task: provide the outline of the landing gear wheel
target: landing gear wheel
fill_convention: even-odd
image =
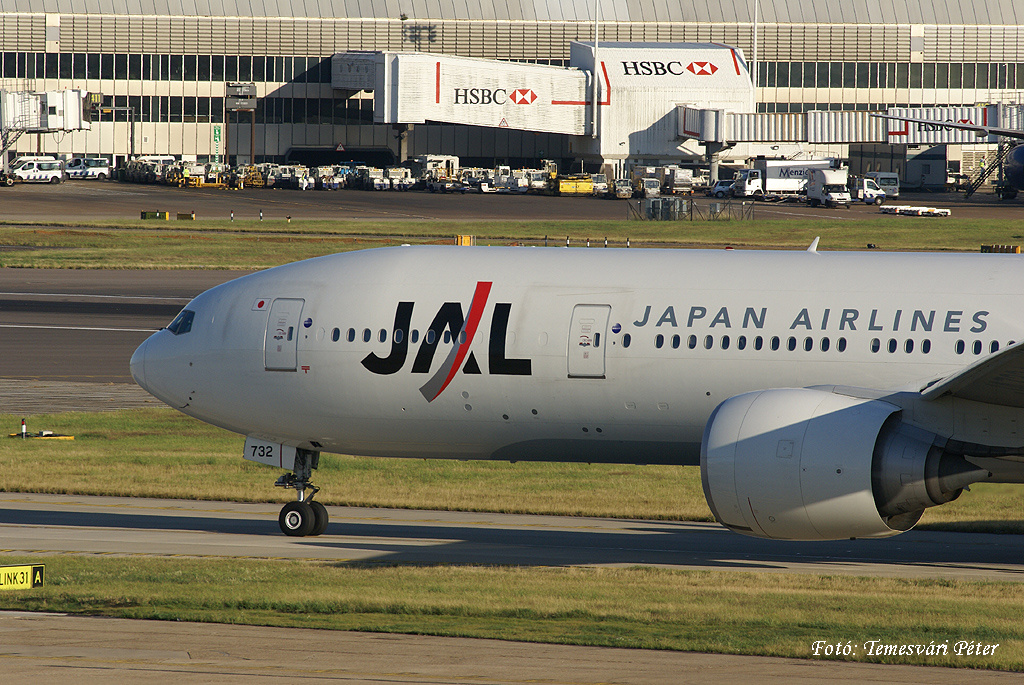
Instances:
[[[279,523],[282,531],[288,536],[301,537],[309,535],[314,527],[316,518],[310,503],[293,501],[288,503],[283,507],[279,516]]]
[[[309,503],[314,515],[314,523],[311,531],[308,535],[312,536],[319,536],[326,530],[329,520],[329,515],[325,506],[318,502],[314,501]]]

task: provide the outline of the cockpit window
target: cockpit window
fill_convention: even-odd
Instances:
[[[180,312],[175,319],[165,328],[176,335],[181,335],[190,332],[194,318],[195,312],[185,309]]]

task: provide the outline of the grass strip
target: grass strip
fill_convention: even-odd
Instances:
[[[282,471],[241,459],[243,438],[166,408],[108,412],[28,416],[30,429],[75,435],[75,441],[0,440],[0,491],[147,497],[252,502],[285,502],[294,496],[271,485]],[[323,488],[316,498],[325,504],[376,507],[592,516],[624,518],[713,521],[705,502],[698,467],[433,460],[356,457],[324,453],[313,482]],[[979,532],[1024,533],[1020,512],[1019,486],[1011,484],[978,484],[956,502],[927,510],[922,528]],[[17,433],[21,416],[0,415],[0,424]]]
[[[544,245],[561,246],[569,235],[574,246],[582,246],[588,238],[598,247],[606,237],[614,247],[624,245],[628,237],[632,245],[791,248],[803,248],[820,235],[822,250],[864,249],[869,242],[884,250],[978,251],[980,244],[1020,244],[1024,239],[1019,222],[1002,219],[943,219],[865,214],[851,219],[848,212],[835,219],[825,214],[812,220],[722,221],[709,222],[549,221],[494,222],[482,221],[445,222],[431,221],[375,222],[336,221],[262,222],[201,220],[184,228],[173,223],[98,222],[72,227],[20,223],[0,226],[0,245],[19,249],[0,252],[0,267],[49,268],[103,268],[122,269],[179,268],[246,269],[267,267],[324,254],[402,243],[451,244],[455,233],[476,235],[478,244],[508,245],[513,244]]]
[[[93,558],[68,555],[38,558],[4,558],[4,563],[46,563],[46,586],[37,589],[0,593],[0,609],[58,612],[102,616],[489,638],[551,643],[810,658],[815,641],[851,643],[853,651],[845,660],[1024,671],[1024,584],[707,571],[681,571],[653,568],[545,568],[450,566],[368,566],[306,561],[134,558]],[[900,645],[947,645],[947,655],[869,655],[869,641]],[[953,653],[958,641],[1000,645],[989,657]]]

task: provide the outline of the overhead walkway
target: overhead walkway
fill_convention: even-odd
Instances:
[[[874,143],[903,144],[973,144],[999,141],[996,136],[987,136],[934,124],[921,124],[883,119],[872,115],[879,114],[964,123],[1009,128],[1022,119],[1024,105],[992,105],[971,107],[891,108],[882,112],[856,111],[812,111],[801,113],[741,113],[679,105],[677,109],[678,139],[693,139],[705,144],[767,143],[869,144]]]

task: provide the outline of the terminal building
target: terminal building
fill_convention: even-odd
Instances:
[[[380,166],[422,154],[458,155],[467,166],[534,165],[541,158],[558,160],[561,165],[701,162],[708,149],[680,129],[681,106],[778,116],[820,112],[863,112],[912,107],[1024,104],[1024,7],[1009,0],[890,2],[871,0],[807,4],[776,0],[734,0],[705,4],[650,0],[408,0],[295,2],[290,0],[5,0],[0,11],[0,91],[56,91],[75,89],[102,94],[103,102],[90,131],[22,135],[8,156],[32,152],[105,156],[117,163],[132,155],[170,154],[200,161],[298,161],[308,163],[359,161]],[[406,103],[388,101],[365,83],[338,81],[335,56],[359,52],[393,56],[411,69],[417,59],[429,73],[432,56],[465,60],[461,76],[485,78],[497,61],[530,66],[571,88],[562,101],[576,103],[572,128],[486,120],[432,119],[420,112],[393,117]],[[740,164],[753,155],[848,154],[850,143],[762,137],[722,147],[722,161]],[[668,93],[653,82],[659,78],[709,76],[713,74],[745,77],[749,95]],[[651,78],[652,86],[629,89],[623,80],[597,72],[598,98],[615,97],[615,88],[634,98],[628,108],[593,107],[595,31],[599,61],[617,68],[620,77]],[[225,112],[227,83],[255,83],[255,111]],[[637,108],[659,93],[673,105],[653,123],[637,118]],[[712,43],[731,52],[724,61],[715,56],[657,57],[657,50],[709,50]],[[470,78],[463,87],[467,102],[480,87]],[[438,81],[427,73],[424,99]],[[529,99],[530,84],[513,97]]]

